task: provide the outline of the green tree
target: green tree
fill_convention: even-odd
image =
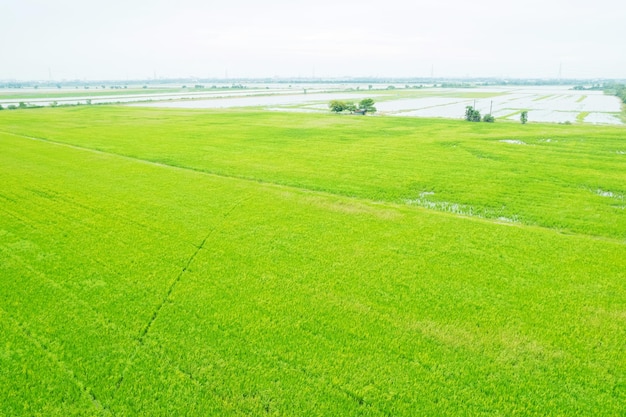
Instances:
[[[363,112],[375,113],[377,110],[375,106],[374,107],[375,101],[371,98],[365,98],[359,102],[359,106],[358,107],[359,109],[365,111]]]
[[[366,113],[368,112],[373,113],[378,110],[374,107],[374,100],[370,98],[362,99],[356,106],[353,102],[346,102],[339,100],[334,100],[329,103],[329,107],[331,111],[336,113],[340,113],[344,111],[348,111],[353,113],[358,112]]]
[[[622,84],[617,84],[615,87],[615,89],[614,94],[618,97],[626,104],[626,86]]]
[[[329,103],[329,107],[332,112],[340,113],[346,109],[346,103],[342,101],[338,100],[334,100]]]
[[[491,123],[495,122],[495,117],[493,115],[489,114],[488,114],[483,117],[483,122],[486,122]]]
[[[525,110],[521,112],[520,116],[520,120],[522,124],[526,124],[528,120],[528,111]]]
[[[480,122],[481,120],[481,116],[479,111],[473,108],[473,106],[466,106],[465,119],[467,121],[476,122]]]

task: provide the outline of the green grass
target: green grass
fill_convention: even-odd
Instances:
[[[348,116],[229,111],[213,113],[191,110],[132,109],[121,107],[71,108],[4,112],[1,130],[220,175],[273,183],[376,201],[400,203],[416,202],[424,192],[435,192],[427,196],[428,201],[472,207],[472,213],[489,218],[514,218],[525,224],[542,226],[569,232],[616,238],[626,237],[626,219],[622,208],[626,191],[623,180],[624,160],[614,155],[624,148],[622,138],[625,131],[622,127],[501,124],[477,124],[455,121],[375,117],[357,118]],[[614,193],[612,198],[602,197],[598,190]],[[522,140],[523,146],[501,141]]]
[[[626,335],[626,250],[623,199],[623,129],[580,126],[472,124],[454,121],[249,112],[178,111],[99,106],[0,113],[0,403],[0,415],[569,415],[622,415],[626,409],[626,363],[622,357]],[[472,215],[459,215],[418,206],[416,198],[473,206]],[[519,223],[505,224],[497,217],[519,216]],[[514,138],[528,145],[499,142]]]
[[[579,123],[584,123],[585,118],[591,113],[589,112],[581,112],[577,114],[576,118],[576,122]]]

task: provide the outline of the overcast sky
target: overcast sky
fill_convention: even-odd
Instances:
[[[240,0],[0,0],[0,79],[118,79],[190,77],[334,77],[338,76],[427,77],[433,72],[436,77],[493,76],[516,77],[558,77],[560,71],[563,78],[626,78],[626,2],[622,0],[433,0],[426,2],[414,0],[268,0],[262,1]]]

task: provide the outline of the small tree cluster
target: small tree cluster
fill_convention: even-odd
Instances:
[[[378,110],[376,108],[374,105],[375,103],[373,99],[369,98],[365,98],[359,102],[358,109],[365,111],[365,112],[374,113]]]
[[[337,100],[333,100],[329,103],[329,107],[332,112],[334,112],[339,113],[348,110],[352,111],[357,107],[352,103],[348,103],[343,101]]]
[[[479,122],[481,121],[491,123],[495,122],[495,117],[492,116],[494,115],[488,114],[481,118],[480,112],[477,110],[472,106],[467,106],[466,109],[465,116],[465,120],[468,121],[475,122]]]
[[[476,122],[480,122],[481,120],[481,116],[479,111],[473,108],[475,107],[472,106],[467,106],[466,109],[465,116],[465,120],[467,121]]]
[[[329,107],[331,111],[336,113],[340,113],[344,111],[348,111],[352,113],[359,113],[363,114],[368,113],[372,113],[376,112],[375,104],[374,100],[370,98],[362,99],[357,105],[351,102],[346,102],[339,100],[334,100],[329,103]]]

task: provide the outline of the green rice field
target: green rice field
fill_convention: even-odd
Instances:
[[[618,126],[498,123],[469,123],[465,121],[235,110],[180,110],[116,106],[82,106],[0,111],[0,416],[511,416],[626,416],[626,128]]]

